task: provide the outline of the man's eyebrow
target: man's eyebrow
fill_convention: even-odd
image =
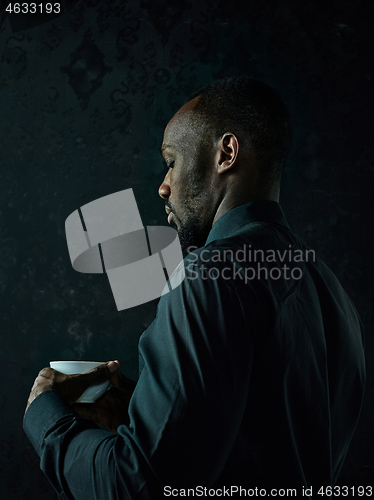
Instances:
[[[171,148],[172,148],[172,146],[168,144],[166,144],[162,146],[161,149],[161,153],[165,150]]]

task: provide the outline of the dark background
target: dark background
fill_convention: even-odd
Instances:
[[[22,430],[22,416],[31,385],[39,370],[53,359],[121,360],[123,371],[132,378],[137,378],[137,340],[154,317],[156,302],[118,313],[105,275],[78,274],[71,267],[64,234],[65,217],[83,204],[121,189],[133,188],[144,225],[167,224],[162,202],[156,193],[165,171],[159,152],[164,126],[185,99],[195,88],[224,76],[242,74],[253,76],[275,86],[287,102],[294,120],[294,145],[284,177],[281,202],[290,224],[337,274],[358,309],[366,329],[368,380],[363,412],[338,484],[343,485],[373,485],[374,469],[373,446],[373,272],[372,202],[373,180],[372,120],[373,1],[286,1],[152,0],[105,1],[61,2],[72,10],[39,26],[27,27],[27,20],[10,21],[3,11],[7,3],[3,1],[0,14],[0,237],[1,355],[0,497],[8,500],[57,498],[39,468],[38,459]]]

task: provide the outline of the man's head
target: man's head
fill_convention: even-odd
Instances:
[[[212,226],[225,212],[244,203],[260,199],[278,200],[280,179],[291,138],[291,126],[288,111],[277,93],[265,84],[246,77],[233,77],[216,82],[195,92],[188,101],[174,116],[165,129],[162,151],[168,170],[164,180],[159,189],[160,196],[166,200],[166,210],[172,212],[168,219],[169,223],[177,228],[184,251],[191,245],[202,246]]]

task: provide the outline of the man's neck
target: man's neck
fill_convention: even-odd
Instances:
[[[212,226],[227,212],[237,207],[250,202],[262,200],[274,201],[279,203],[279,187],[278,187],[261,194],[257,190],[257,192],[250,195],[248,193],[243,196],[238,196],[232,197],[228,196],[224,197],[219,205],[214,217],[213,221]]]

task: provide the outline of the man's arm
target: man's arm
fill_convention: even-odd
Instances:
[[[136,457],[131,457],[131,446],[120,439],[114,456],[112,448],[114,445],[118,426],[129,422],[128,411],[128,404],[136,384],[119,373],[119,361],[108,363],[117,367],[113,375],[108,369],[108,364],[103,365],[87,373],[79,375],[65,375],[49,368],[42,369],[35,381],[27,405],[24,418],[24,428],[27,435],[41,459],[40,466],[61,499],[116,498],[135,498],[136,493],[131,487],[143,489],[146,499],[148,494],[145,485],[137,485],[135,480],[118,497],[116,493],[109,497],[107,489],[109,484],[114,485],[116,467],[110,459],[117,454],[124,461],[128,453],[128,459],[135,467]],[[94,404],[71,404],[91,383],[98,383],[110,377],[113,388]],[[146,471],[138,476],[140,480],[147,475]],[[106,476],[105,485],[101,478],[101,473]],[[110,432],[98,427],[95,423],[112,431]]]
[[[162,497],[164,486],[180,488],[212,486],[222,471],[240,426],[247,399],[247,393],[252,363],[252,347],[249,333],[244,321],[241,303],[234,288],[221,278],[216,280],[191,279],[188,275],[181,285],[160,300],[156,319],[141,338],[139,348],[143,363],[141,374],[129,405],[129,425],[120,425],[117,435],[99,428],[76,414],[54,390],[43,394],[33,402],[25,416],[25,429],[41,458],[41,467],[62,498],[80,500],[90,499],[105,500],[142,498],[149,499]]]

